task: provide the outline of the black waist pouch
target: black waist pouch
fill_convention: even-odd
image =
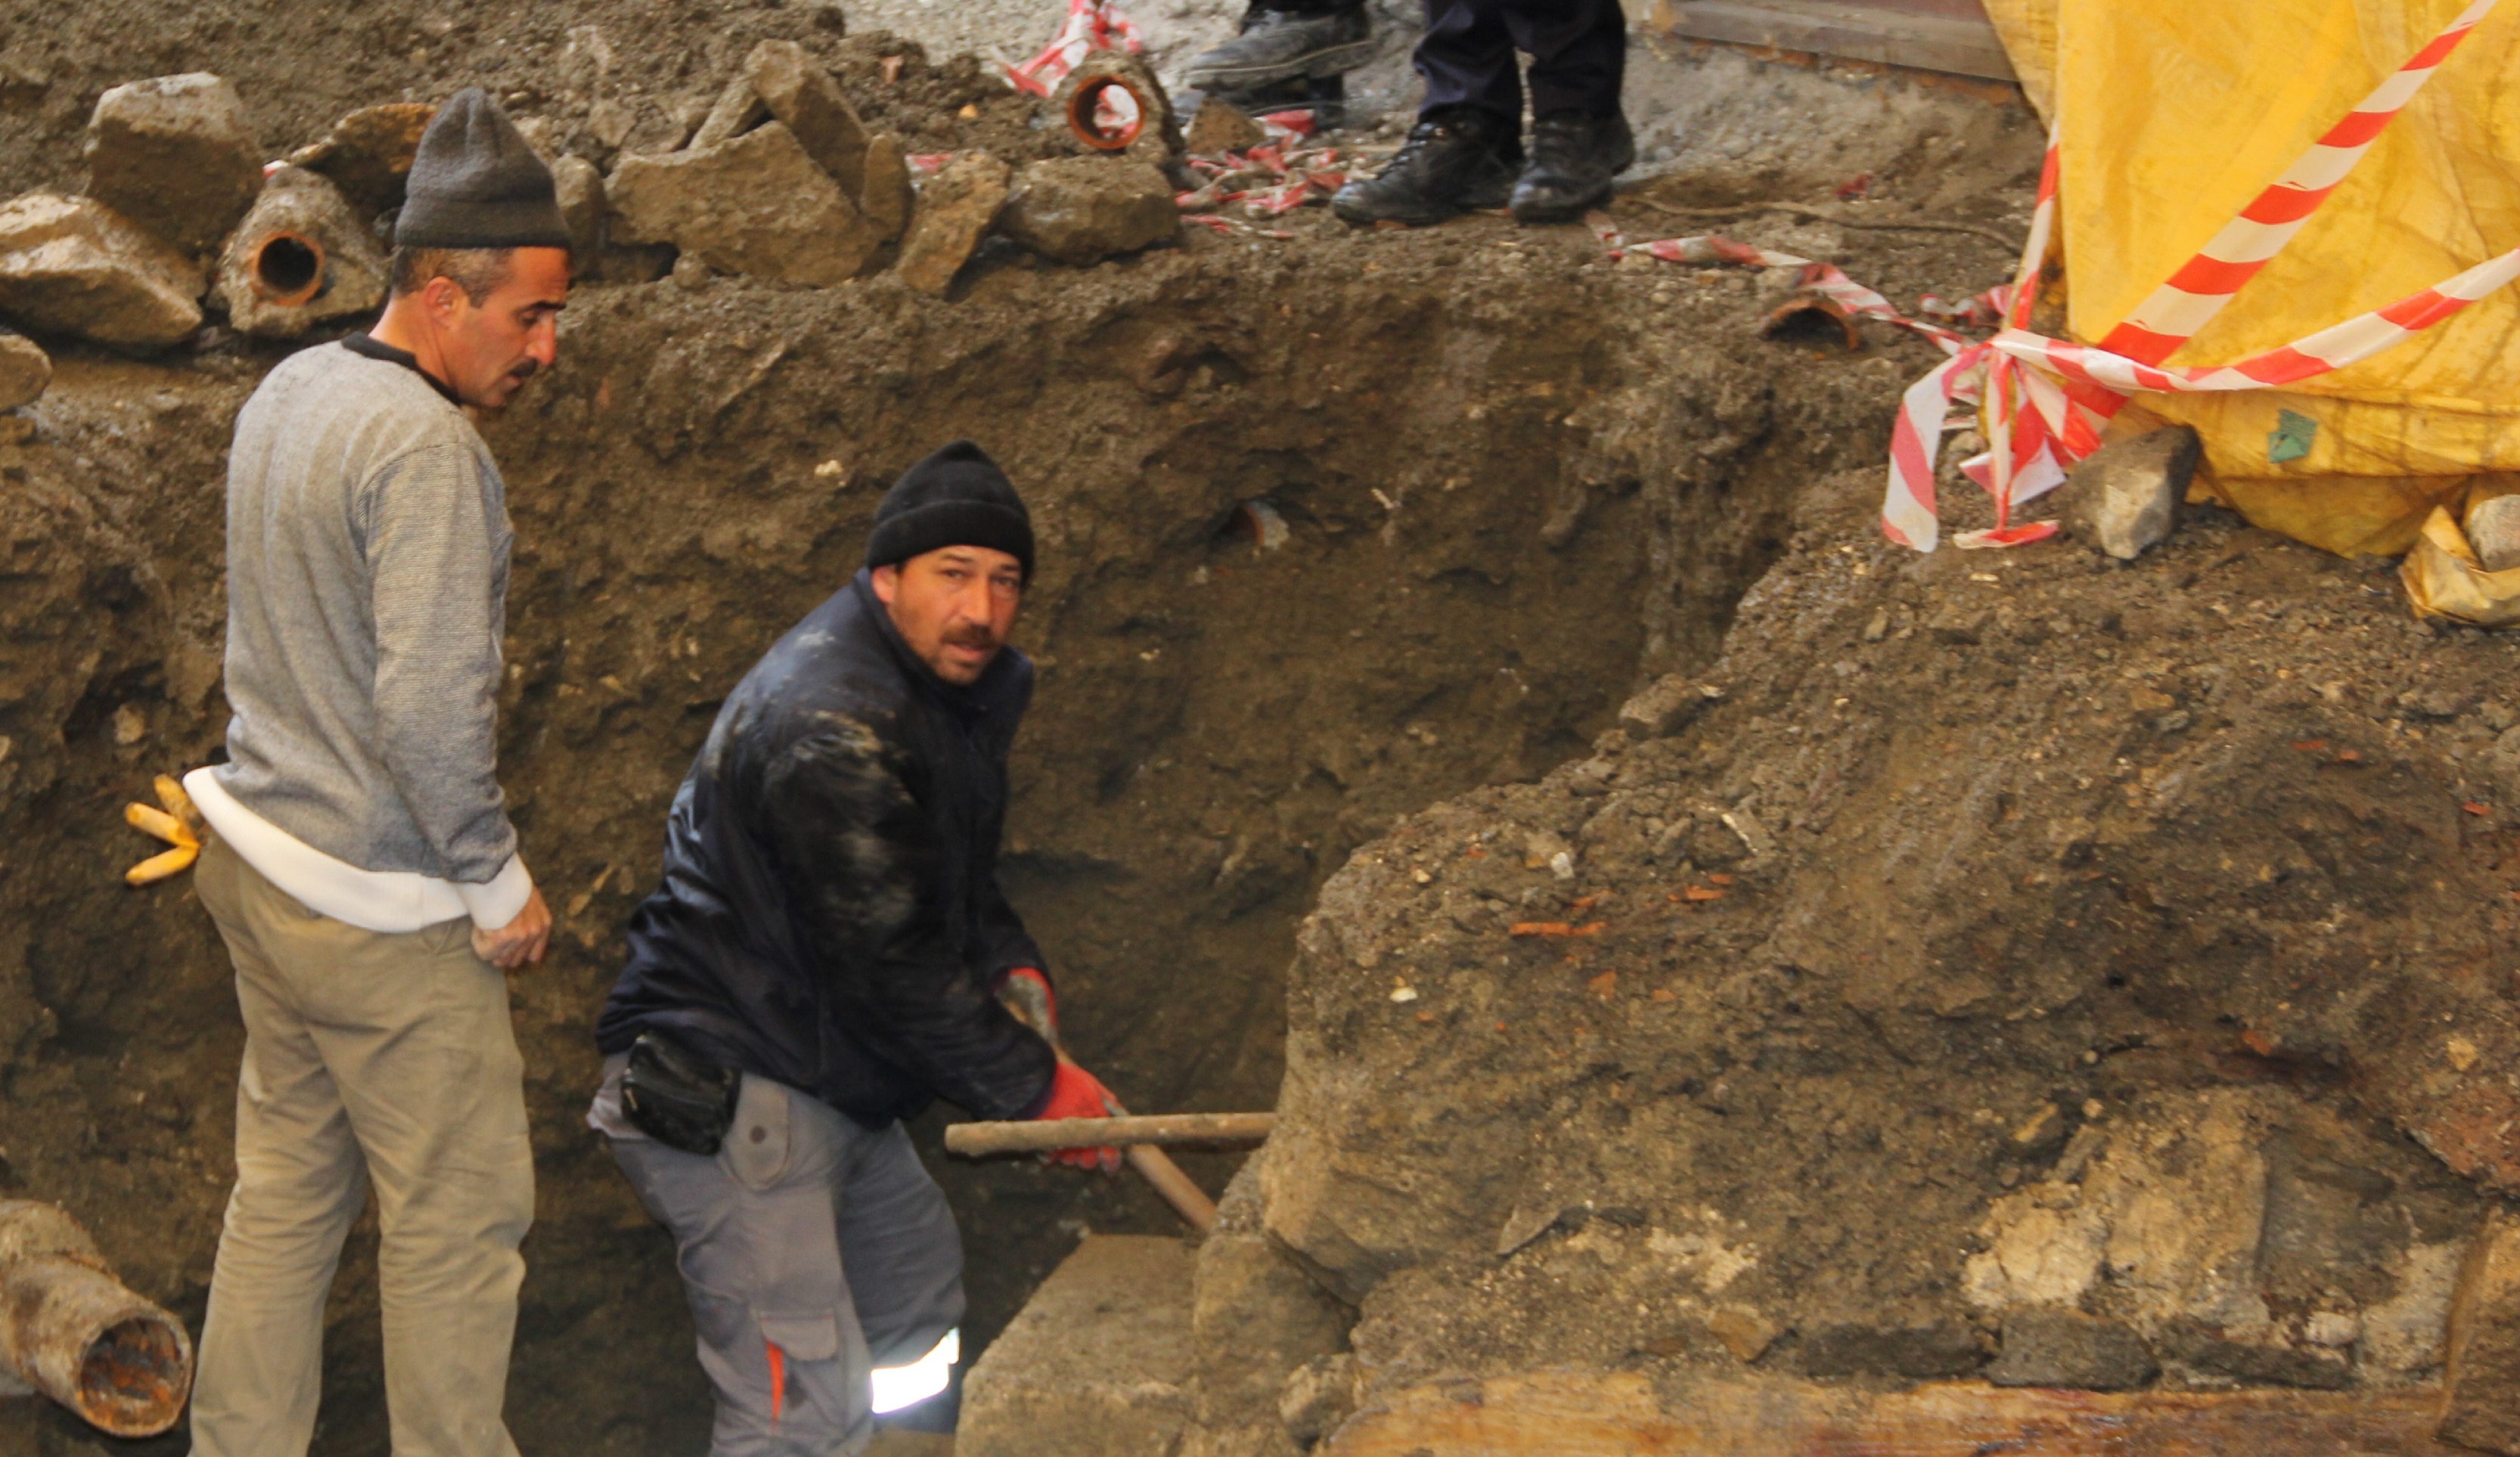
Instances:
[[[698,1155],[715,1155],[733,1120],[741,1088],[741,1071],[712,1064],[659,1033],[652,1031],[639,1036],[630,1050],[621,1085],[622,1108],[631,1125],[668,1147]]]

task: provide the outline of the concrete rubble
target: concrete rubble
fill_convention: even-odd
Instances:
[[[1238,109],[1214,98],[1203,99],[1185,133],[1185,147],[1189,154],[1203,156],[1219,156],[1229,153],[1242,153],[1267,141],[1267,133],[1254,121]]]
[[[2483,567],[2489,571],[2501,571],[2520,566],[2520,496],[2501,496],[2475,505],[2468,510],[2464,531]]]
[[[860,202],[863,214],[884,242],[899,242],[906,233],[915,207],[916,196],[912,173],[903,142],[897,135],[887,133],[875,136],[868,145]]]
[[[880,237],[830,174],[820,167],[784,124],[773,122],[713,147],[661,155],[630,155],[618,163],[605,186],[619,241],[636,243],[668,243],[700,257],[713,269],[796,284],[830,286],[854,278],[867,266],[880,243]]]
[[[841,191],[853,201],[863,196],[869,136],[863,123],[828,70],[793,42],[765,41],[748,55],[743,77],[771,116],[788,128],[814,162],[838,183]]]
[[[1101,1457],[1173,1457],[1190,1418],[1192,1252],[1178,1239],[1150,1236],[1088,1236],[1049,1278],[970,1371],[966,1382],[955,1446],[956,1457],[1070,1457],[1089,1450]]]
[[[1117,53],[1088,54],[1068,86],[1116,79],[1146,102],[1136,136],[1119,154],[1047,158],[1014,173],[985,151],[915,159],[901,131],[872,132],[832,69],[802,43],[761,39],[705,110],[690,95],[661,108],[596,96],[582,131],[564,131],[552,115],[524,114],[518,123],[553,166],[580,281],[644,284],[676,272],[688,284],[726,274],[817,287],[842,284],[895,260],[910,287],[940,296],[992,232],[1056,260],[1082,266],[1175,239],[1180,227],[1172,198],[1186,142],[1161,85],[1142,59]],[[322,137],[287,153],[286,170],[266,188],[262,155],[237,90],[218,75],[199,71],[113,86],[99,100],[87,131],[88,199],[23,196],[0,219],[0,314],[40,332],[73,334],[129,349],[167,348],[201,327],[202,294],[245,334],[283,339],[377,306],[389,229],[433,106],[416,101],[365,107],[341,114]],[[609,47],[571,41],[588,85],[601,78]],[[216,261],[206,279],[178,256],[190,252]],[[1208,132],[1232,129],[1220,112]]]
[[[261,184],[261,153],[240,96],[227,81],[213,74],[196,72],[130,82],[106,91],[99,99],[87,129],[83,153],[91,174],[86,193],[186,253],[200,254],[216,247],[251,204]]]
[[[2109,1391],[2133,1390],[2148,1384],[2159,1369],[2139,1335],[2122,1323],[2089,1316],[2063,1306],[2027,1306],[2006,1313],[2001,1328],[1999,1356],[1986,1370],[1987,1381],[1999,1387],[2035,1387]]]
[[[400,103],[365,108],[340,117],[324,138],[291,153],[287,162],[329,177],[364,219],[400,206],[420,140],[436,111],[431,104]]]
[[[602,174],[595,164],[582,156],[568,154],[551,162],[557,199],[570,235],[572,277],[583,278],[595,272],[604,242],[608,204]]]
[[[323,322],[368,313],[383,303],[388,284],[388,260],[371,229],[332,181],[307,169],[284,165],[269,178],[259,199],[233,235],[218,267],[214,291],[235,329],[261,338],[294,338]]]
[[[22,335],[0,332],[0,411],[15,410],[37,401],[50,383],[52,369],[50,358],[39,345]]]
[[[2520,1457],[2520,1218],[2499,1210],[2479,1233],[2462,1265],[2451,1314],[2444,1416],[2438,1434],[2444,1440],[2511,1457]]]
[[[1144,162],[1089,156],[1053,158],[1028,164],[1017,176],[997,226],[1009,239],[1046,257],[1080,266],[1175,239],[1182,225],[1172,187],[1158,168]]]
[[[2063,488],[2067,532],[2117,559],[2130,561],[2167,538],[2177,528],[2181,507],[2201,455],[2201,439],[2191,426],[2179,425],[2109,443],[2077,465]]]
[[[1197,1250],[1191,1320],[1195,1425],[1182,1457],[1257,1457],[1286,1451],[1328,1429],[1340,1404],[1353,1405],[1353,1359],[1346,1356],[1346,1332],[1354,1312],[1315,1284],[1262,1227],[1257,1166],[1267,1157],[1265,1146],[1232,1182],[1219,1203],[1218,1222]]]
[[[921,291],[941,297],[985,237],[1007,199],[1011,171],[1007,164],[982,153],[956,157],[924,185],[920,197],[896,268],[904,283]]]
[[[113,346],[143,349],[166,347],[186,339],[202,325],[202,271],[184,254],[98,199],[34,192],[0,204],[0,315],[41,331],[75,335]]]

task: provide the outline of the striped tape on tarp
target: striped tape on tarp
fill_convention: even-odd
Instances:
[[[2159,364],[2201,330],[2287,243],[2353,170],[2377,138],[2498,1],[2477,0],[2332,128],[2100,342],[2104,350],[2143,364]]]

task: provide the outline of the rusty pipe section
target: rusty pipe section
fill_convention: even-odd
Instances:
[[[170,1429],[183,1409],[192,1378],[193,1352],[188,1334],[172,1314],[126,1289],[114,1277],[92,1237],[60,1206],[34,1201],[0,1201],[0,1393],[42,1392],[112,1436],[151,1436]]]

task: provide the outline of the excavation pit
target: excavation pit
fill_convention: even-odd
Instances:
[[[1205,241],[1082,275],[992,254],[951,302],[878,280],[833,291],[715,283],[582,290],[568,311],[560,367],[489,428],[517,526],[500,762],[527,857],[560,917],[553,963],[513,983],[541,1178],[510,1415],[518,1436],[626,1453],[701,1432],[707,1409],[669,1252],[580,1120],[597,1075],[590,1021],[621,960],[620,925],[652,884],[665,807],[726,690],[769,642],[854,571],[883,484],[934,445],[968,434],[998,455],[1034,503],[1042,561],[1017,636],[1043,673],[1015,756],[1006,881],[1052,958],[1071,1046],[1136,1108],[1172,1112],[1268,1109],[1282,1065],[1282,973],[1319,882],[1400,815],[1479,784],[1527,778],[1586,750],[1641,681],[1711,654],[1733,601],[1781,548],[1789,499],[1811,477],[1874,456],[1898,383],[1929,358],[1810,357],[1758,340],[1755,289],[1691,290],[1670,311],[1642,301],[1663,277],[1608,267],[1580,234],[1525,242],[1487,220],[1374,251],[1334,236],[1294,252]],[[233,415],[274,356],[229,348],[162,367],[71,355],[10,465],[22,566],[11,606],[37,673],[6,727],[22,957],[5,992],[39,1032],[4,1058],[26,1122],[11,1129],[8,1179],[82,1209],[133,1278],[198,1322],[224,1191],[238,1035],[225,958],[184,884],[128,891],[118,808],[156,773],[208,763],[220,739],[220,479]],[[970,1249],[971,1347],[981,1347],[1083,1231],[1171,1232],[1171,1213],[1132,1182],[936,1158]],[[335,1297],[326,1427],[346,1452],[382,1437],[371,1228],[361,1228]],[[1193,1153],[1183,1162],[1214,1193],[1237,1158]]]

